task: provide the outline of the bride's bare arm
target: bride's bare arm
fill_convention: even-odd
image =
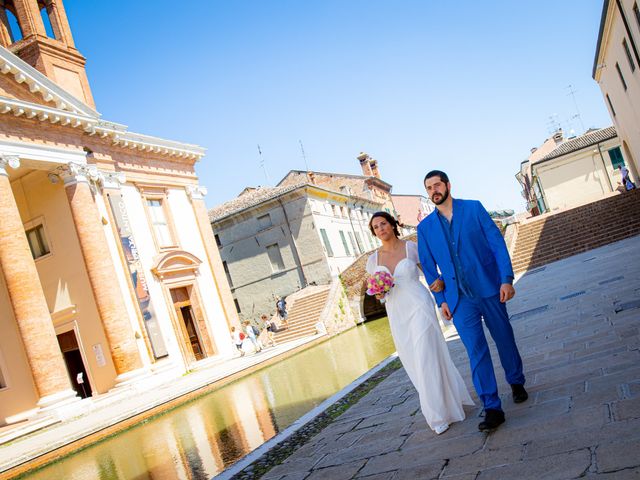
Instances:
[[[429,289],[433,292],[437,293],[443,291],[445,286],[444,282],[441,278],[437,278],[429,285]],[[419,262],[417,265],[420,270],[422,271],[422,266]]]

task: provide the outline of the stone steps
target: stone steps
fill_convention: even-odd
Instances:
[[[532,219],[519,225],[515,248],[512,257],[514,272],[520,272],[533,268],[611,243],[640,234],[640,189],[609,197],[602,200],[564,211]]]
[[[315,324],[318,322],[321,313],[325,306],[329,295],[329,287],[326,289],[297,299],[288,313],[288,328],[279,331],[275,333],[275,341],[278,343],[291,341],[300,338],[316,334]]]

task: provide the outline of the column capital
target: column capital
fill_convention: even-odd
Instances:
[[[206,187],[198,185],[188,185],[184,187],[187,193],[187,194],[191,200],[201,200],[206,196],[208,192]]]
[[[69,162],[68,164],[57,167],[53,172],[54,173],[63,180],[65,186],[69,186],[81,182],[87,183],[94,182],[98,182],[101,180],[102,174],[95,165],[91,165]]]
[[[100,178],[99,180],[101,184],[102,188],[115,189],[120,189],[120,186],[126,183],[126,175],[122,172],[99,171]]]
[[[20,165],[20,161],[18,155],[14,155],[0,154],[0,175],[8,176],[8,172],[6,170],[7,165],[13,169],[17,169]]]

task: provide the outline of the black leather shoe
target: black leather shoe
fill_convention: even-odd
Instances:
[[[503,410],[491,409],[485,409],[485,419],[478,425],[479,431],[492,431],[505,422],[505,418]]]
[[[519,384],[512,384],[511,387],[512,391],[512,395],[514,403],[521,403],[527,400],[528,398],[528,394],[523,385]]]

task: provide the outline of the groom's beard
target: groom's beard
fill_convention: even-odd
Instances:
[[[435,205],[440,205],[445,202],[448,199],[449,195],[449,191],[447,187],[445,191],[442,195],[438,194],[434,194],[432,198],[432,202],[433,201]],[[440,196],[437,201],[434,197],[437,195],[441,195]]]

